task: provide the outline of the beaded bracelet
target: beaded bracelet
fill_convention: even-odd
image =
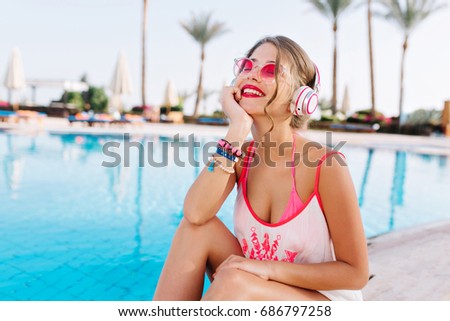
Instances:
[[[226,158],[234,162],[238,162],[239,159],[240,158],[232,154],[230,154],[226,151],[222,149],[218,146],[216,150],[216,152],[217,154]]]
[[[212,157],[208,157],[208,160],[210,163],[208,167],[208,171],[213,172],[215,166],[219,167],[220,169],[229,174],[233,174],[235,173],[234,169],[231,169],[224,167],[220,161],[211,156]]]
[[[219,145],[217,145],[217,149],[219,149],[228,154],[232,156],[233,158],[244,159],[243,154],[241,151],[239,156],[238,154],[237,156],[236,152],[231,149],[228,149]],[[236,150],[238,149],[236,148],[235,148]]]
[[[239,148],[234,146],[226,140],[224,139],[220,139],[218,142],[218,147],[220,147],[224,150],[231,153],[233,155],[240,158],[243,158],[243,153]]]
[[[243,153],[239,148],[232,145],[231,143],[224,139],[220,139],[218,143],[221,146],[226,150],[231,151],[232,154],[238,157],[243,157]]]

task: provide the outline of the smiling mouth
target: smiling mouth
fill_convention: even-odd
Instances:
[[[243,87],[245,88],[242,91],[242,96],[245,97],[263,97],[265,96],[262,92],[252,88],[247,87]]]

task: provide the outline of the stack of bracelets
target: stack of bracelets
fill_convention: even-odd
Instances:
[[[243,152],[237,147],[235,147],[225,139],[219,139],[215,154],[208,158],[209,164],[208,171],[212,172],[214,171],[214,167],[218,167],[225,172],[231,174],[235,173],[234,169],[225,167],[220,160],[216,159],[214,155],[219,155],[235,163],[244,158]]]

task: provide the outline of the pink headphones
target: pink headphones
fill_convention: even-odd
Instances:
[[[307,86],[302,86],[295,91],[290,105],[290,109],[293,114],[298,116],[305,115],[310,115],[315,111],[318,106],[319,101],[318,96],[320,88],[320,76],[319,71],[316,65],[314,64],[316,74],[315,75],[315,79],[314,88]]]

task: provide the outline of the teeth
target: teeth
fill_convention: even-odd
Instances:
[[[245,88],[243,92],[244,93],[253,94],[261,97],[264,95],[258,91],[254,90],[255,89]]]

